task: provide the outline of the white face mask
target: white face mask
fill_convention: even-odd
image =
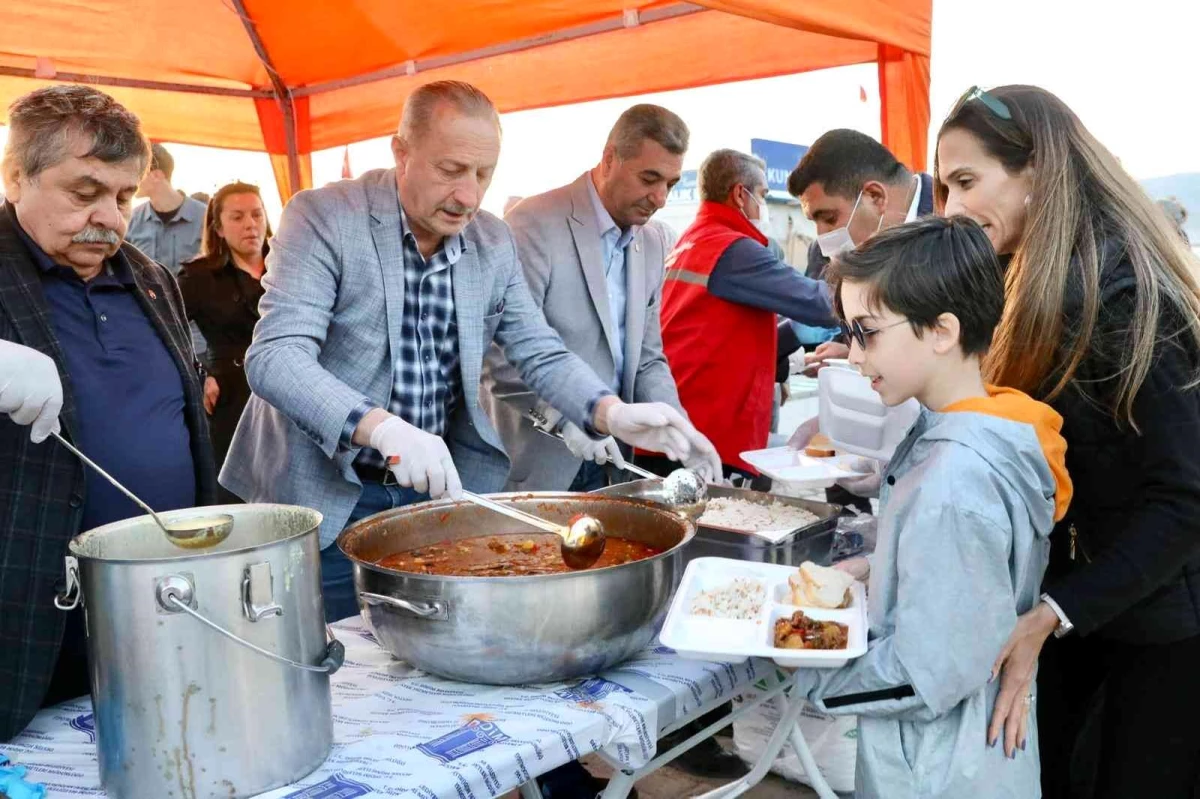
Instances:
[[[816,237],[821,254],[830,259],[840,254],[854,249],[856,245],[849,232],[849,226],[852,222],[856,211],[861,202],[862,194],[861,189],[848,219],[846,225],[829,231]]]
[[[758,206],[758,217],[755,219],[750,219],[747,214],[747,220],[766,237],[770,238],[769,210],[766,200],[759,197],[748,189],[743,188]]]

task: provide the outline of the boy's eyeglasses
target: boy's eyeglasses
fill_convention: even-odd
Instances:
[[[844,321],[840,323],[841,329],[848,342],[853,341],[858,343],[865,352],[869,338],[883,331],[908,323],[907,318],[897,322],[877,328],[864,327],[859,320],[854,320],[848,323]]]
[[[992,113],[1003,120],[1012,120],[1012,113],[1006,104],[987,91],[977,86],[972,86],[959,98],[950,116],[955,116],[964,105],[974,100],[978,100]]]

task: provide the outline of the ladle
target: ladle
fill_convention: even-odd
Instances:
[[[225,540],[231,533],[234,520],[232,516],[227,514],[217,514],[166,524],[153,509],[57,432],[51,432],[52,436],[71,452],[134,502],[151,517],[173,544],[182,548],[196,549],[214,546]]]
[[[464,490],[461,495],[470,502],[551,533],[560,536],[560,554],[565,564],[573,570],[585,569],[595,564],[605,549],[606,537],[602,524],[594,517],[583,515],[575,516],[567,526],[550,521],[510,506],[495,502],[485,497]]]

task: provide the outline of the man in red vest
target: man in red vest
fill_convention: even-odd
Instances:
[[[724,149],[711,153],[699,168],[698,185],[702,202],[696,218],[667,258],[661,318],[664,350],[677,383],[682,404],[694,425],[716,445],[727,477],[736,474],[756,478],[757,472],[739,456],[741,452],[767,447],[771,422],[776,354],[776,314],[813,326],[835,326],[836,322],[825,282],[809,278],[774,255],[768,247],[767,182],[763,160],[734,150]],[[648,469],[660,466],[652,457]]]

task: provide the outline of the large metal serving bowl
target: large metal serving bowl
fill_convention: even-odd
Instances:
[[[344,530],[336,543],[352,561],[361,610],[379,642],[395,656],[431,673],[466,682],[507,685],[565,680],[607,669],[641,651],[658,631],[681,573],[681,549],[694,536],[694,524],[675,512],[625,498],[548,492],[496,495],[492,497],[562,524],[581,512],[600,519],[608,535],[639,541],[666,550],[652,558],[612,567],[549,575],[502,577],[462,577],[416,574],[379,567],[376,562],[387,555],[439,542],[491,534],[531,532],[529,528],[472,504],[443,500],[400,508],[367,518]]]

